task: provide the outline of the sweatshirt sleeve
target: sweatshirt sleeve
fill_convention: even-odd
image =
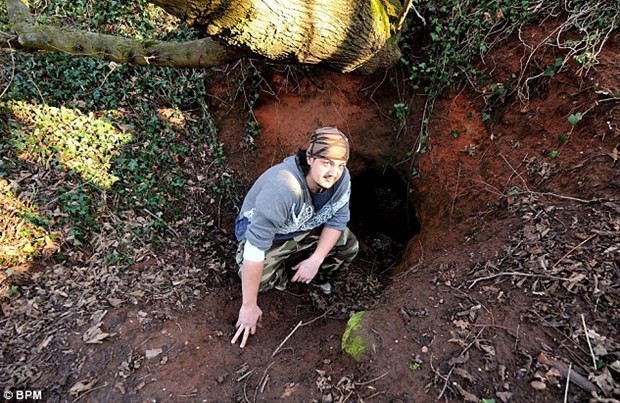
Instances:
[[[277,231],[286,221],[289,216],[295,208],[294,202],[296,195],[301,193],[301,188],[297,180],[291,174],[284,171],[279,171],[275,177],[271,177],[260,183],[260,187],[255,196],[254,211],[246,231],[246,240],[261,251],[266,251],[271,247],[275,235]]]

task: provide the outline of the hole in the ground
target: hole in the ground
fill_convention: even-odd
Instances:
[[[349,226],[359,239],[361,247],[361,252],[383,268],[387,269],[399,261],[406,245],[409,240],[420,231],[420,224],[413,206],[406,182],[396,169],[389,167],[383,168],[367,166],[365,170],[352,175],[352,193],[350,201],[351,219]]]

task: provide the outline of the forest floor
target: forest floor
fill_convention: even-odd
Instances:
[[[13,298],[2,303],[3,321],[20,319],[39,331],[12,344],[10,368],[13,386],[41,389],[49,401],[224,401],[411,402],[416,401],[575,402],[620,397],[620,161],[620,39],[616,33],[598,55],[598,62],[585,76],[573,60],[555,75],[542,75],[526,83],[527,97],[494,93],[492,89],[452,91],[434,105],[425,152],[413,161],[426,98],[406,91],[397,71],[392,79],[277,68],[261,84],[263,90],[253,110],[262,136],[248,139],[244,122],[225,101],[237,83],[224,73],[210,92],[220,137],[238,183],[247,189],[261,171],[302,147],[309,132],[320,125],[336,125],[352,137],[351,174],[362,191],[351,199],[363,216],[353,216],[351,225],[363,244],[361,253],[347,273],[334,282],[334,293],[326,297],[303,285],[267,292],[258,300],[264,313],[261,326],[244,349],[230,343],[241,299],[230,230],[235,212],[219,209],[204,238],[211,255],[182,247],[163,250],[131,266],[123,281],[111,272],[57,265],[53,270],[39,270],[22,286],[32,298]],[[506,40],[484,58],[491,83],[509,83],[520,70],[527,47],[518,39]],[[362,362],[355,361],[341,350],[341,338],[350,314],[367,309],[362,325],[372,345]],[[368,170],[385,175],[388,169],[406,184],[397,208],[371,194],[373,187],[360,184]],[[411,228],[407,242],[388,229],[410,224],[398,211],[415,209],[419,228]],[[539,66],[551,65],[559,55],[550,50],[536,55]],[[523,35],[533,46],[544,37],[538,27],[530,27]],[[388,113],[400,101],[410,110],[406,121]],[[169,229],[172,235],[183,235],[181,223]],[[51,310],[60,300],[67,311]],[[107,297],[114,286],[123,293]]]

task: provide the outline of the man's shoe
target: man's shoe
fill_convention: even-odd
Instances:
[[[325,295],[330,295],[332,292],[332,287],[330,283],[329,282],[325,282],[325,283],[314,285]]]

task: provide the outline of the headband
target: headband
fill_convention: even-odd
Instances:
[[[306,153],[308,157],[315,158],[322,158],[334,160],[340,160],[347,161],[349,158],[349,143],[347,138],[340,130],[335,127],[323,127],[316,130],[312,135]]]

